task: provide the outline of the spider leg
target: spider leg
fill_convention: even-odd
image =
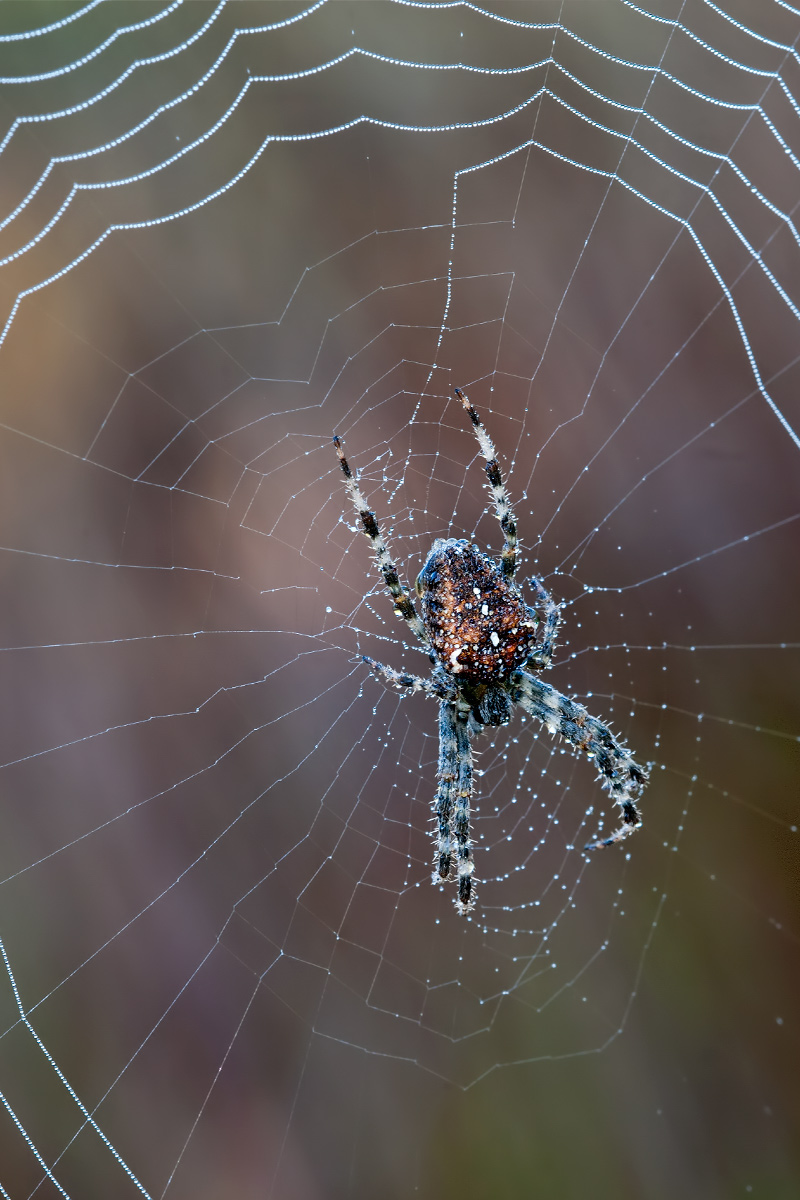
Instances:
[[[566,697],[538,678],[518,671],[510,677],[509,687],[512,698],[553,733],[559,733],[575,747],[594,759],[603,778],[603,784],[622,812],[622,826],[610,837],[589,842],[584,848],[588,850],[617,843],[641,825],[636,801],[648,778],[648,771],[635,762],[630,751],[616,739],[608,728],[581,705]]]
[[[470,833],[470,806],[473,778],[471,742],[469,731],[469,714],[459,712],[452,703],[442,702],[440,708],[439,786],[436,793],[435,814],[437,825],[435,882],[457,878],[458,884],[456,907],[461,916],[468,914],[474,906],[476,897],[473,876],[474,867]]]
[[[496,514],[505,538],[505,547],[502,553],[502,569],[504,577],[511,582],[514,578],[517,564],[517,526],[509,495],[504,484],[496,456],[496,449],[480,418],[466,396],[460,389],[456,388],[454,392],[470,417],[482,453],[486,461],[485,471],[487,476]]]
[[[425,647],[430,652],[430,643],[424,626],[409,595],[401,586],[398,573],[379,528],[375,514],[369,507],[356,482],[344,453],[342,440],[335,435],[333,440],[345,478],[347,489],[356,511],[361,519],[365,534],[371,542],[379,571],[394,600],[394,613],[404,619]]]
[[[534,577],[531,582],[536,592],[538,604],[544,611],[545,616],[544,627],[541,643],[529,656],[528,661],[535,669],[541,670],[550,666],[558,627],[560,620],[560,606],[555,602],[538,577]]]
[[[417,676],[398,671],[368,656],[362,656],[362,661],[367,664],[376,675],[382,676],[385,681],[399,690],[412,694],[420,691],[433,698],[441,700],[452,698],[453,690],[437,679],[427,680]]]
[[[473,770],[471,742],[466,714],[459,714],[456,727],[457,739],[458,775],[453,818],[453,827],[456,845],[458,892],[455,904],[459,915],[466,915],[475,907],[476,895],[470,824],[470,804],[473,788]]]
[[[453,705],[443,701],[440,705],[439,718],[439,757],[438,768],[439,784],[436,792],[434,810],[436,825],[436,846],[434,882],[450,880],[455,875],[452,834],[452,817],[458,769],[458,744],[456,711]]]

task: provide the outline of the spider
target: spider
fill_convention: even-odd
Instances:
[[[550,666],[560,617],[559,609],[538,577],[531,579],[536,603],[544,618],[541,639],[536,640],[540,620],[535,609],[525,603],[515,579],[518,547],[516,521],[489,434],[464,392],[455,388],[455,394],[469,416],[484,459],[489,491],[505,540],[499,563],[465,540],[436,538],[415,584],[421,615],[403,585],[376,520],[356,482],[338,436],[333,438],[349,494],[374,551],[378,569],[394,601],[394,613],[405,621],[428,653],[432,668],[430,679],[397,671],[367,656],[361,656],[374,673],[406,695],[420,692],[439,701],[438,787],[434,799],[435,845],[433,882],[457,881],[456,909],[462,916],[471,912],[477,902],[469,812],[473,795],[472,737],[486,728],[507,725],[514,703],[596,762],[602,783],[622,812],[622,824],[614,834],[587,844],[586,850],[617,843],[641,825],[636,800],[649,775],[601,720],[533,674]]]

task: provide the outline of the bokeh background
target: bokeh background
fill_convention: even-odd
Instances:
[[[0,843],[0,1196],[332,1197],[795,1197],[798,1193],[798,618],[800,486],[798,368],[800,11],[782,0],[491,3],[6,3],[0,13],[0,296],[2,828]],[[476,445],[451,392],[463,386],[491,429],[515,499],[528,575],[540,571],[565,610],[553,682],[609,721],[653,770],[636,838],[590,859],[579,848],[613,821],[590,769],[521,719],[480,741],[477,913],[467,922],[428,880],[437,749],[435,707],[387,692],[362,667],[362,652],[424,674],[426,660],[394,617],[347,502],[330,439],[337,431],[411,581],[435,536],[463,536],[499,548]]]

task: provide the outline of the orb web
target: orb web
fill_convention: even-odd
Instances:
[[[0,1195],[368,1195],[390,1186],[430,1193],[479,1167],[500,1180],[511,1156],[527,1178],[534,1165],[509,1134],[522,1107],[560,1148],[565,1191],[590,1192],[594,1171],[613,1181],[630,1154],[624,1128],[638,1119],[642,1189],[700,1177],[688,1135],[667,1166],[658,1152],[665,1113],[679,1130],[695,1104],[713,1108],[706,1141],[724,1147],[745,1122],[752,1151],[726,1157],[722,1183],[772,1195],[796,1168],[788,1142],[793,986],[797,747],[797,342],[798,16],[789,3],[565,3],[527,4],[103,4],[3,11],[0,237],[5,697],[1,922]],[[430,876],[438,730],[433,703],[386,689],[363,665],[362,654],[424,676],[428,659],[394,612],[343,487],[331,436],[339,433],[408,586],[437,538],[463,537],[496,556],[503,549],[477,445],[452,388],[464,387],[494,439],[518,519],[522,581],[537,573],[564,608],[556,658],[544,678],[608,723],[652,770],[636,837],[588,857],[581,847],[616,821],[592,767],[522,714],[476,741],[476,911],[464,922]],[[741,1071],[703,1041],[725,1007],[723,1043],[748,1047]],[[544,1090],[569,1093],[572,1120],[542,1113]],[[604,1144],[582,1141],[578,1128],[603,1124]]]

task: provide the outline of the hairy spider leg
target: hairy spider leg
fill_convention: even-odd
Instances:
[[[452,817],[458,773],[458,739],[456,710],[452,704],[442,701],[439,712],[439,756],[438,769],[439,783],[435,797],[434,810],[436,825],[436,846],[434,882],[450,880],[455,877],[455,866],[453,854]]]
[[[401,586],[398,573],[379,528],[375,514],[369,507],[356,482],[344,453],[342,440],[336,435],[333,440],[345,478],[347,489],[357,513],[361,519],[365,534],[371,542],[379,571],[394,601],[394,613],[404,619],[428,651],[431,652],[430,642],[424,626],[409,595]]]
[[[451,699],[455,696],[455,689],[448,686],[436,679],[427,680],[418,676],[398,671],[366,655],[362,655],[362,661],[369,666],[372,671],[400,690],[410,694],[417,692],[423,692],[430,697],[440,700]]]
[[[463,778],[463,761],[458,757],[469,716],[468,712],[457,716],[453,702],[456,697],[456,688],[443,680],[425,680],[417,676],[398,671],[368,656],[362,656],[362,660],[377,674],[390,684],[409,694],[421,692],[440,701],[439,724],[439,756],[438,769],[439,781],[434,804],[436,827],[436,846],[434,883],[458,878],[453,838],[452,821],[454,809],[463,815],[463,800],[458,795],[458,789],[469,788],[466,806],[466,856],[462,851],[459,861],[472,861],[469,846],[469,795],[471,791],[471,758],[469,736],[465,736],[470,769],[467,779]],[[474,905],[474,889],[469,882],[464,888],[466,908],[459,907],[459,911],[468,912]]]
[[[535,669],[542,670],[550,666],[552,658],[557,630],[560,622],[560,607],[553,599],[538,577],[533,577],[531,581],[533,587],[536,592],[538,605],[544,610],[545,618],[541,643],[531,654],[527,660]]]
[[[483,455],[486,460],[485,470],[497,517],[504,535],[505,543],[501,558],[503,575],[508,581],[513,581],[517,564],[517,526],[509,495],[503,481],[497,460],[495,447],[479,416],[461,389],[455,388],[455,394],[469,415]]]
[[[473,773],[472,750],[467,713],[457,713],[456,726],[458,773],[452,824],[457,858],[456,869],[458,884],[456,907],[460,915],[466,915],[475,907],[476,893],[473,875],[474,865],[472,850],[470,823],[470,804],[473,787]]]
[[[634,761],[630,751],[614,737],[610,730],[581,705],[563,695],[542,680],[523,672],[516,672],[508,679],[511,696],[528,713],[543,723],[550,732],[559,734],[594,759],[603,779],[603,784],[622,811],[622,825],[613,835],[587,844],[584,849],[594,849],[613,844],[623,839],[642,825],[634,797],[647,782],[648,772]]]
[[[426,681],[417,676],[399,672],[367,656],[362,656],[364,663],[391,684],[409,693],[420,692],[440,699],[439,722],[439,752],[438,771],[439,783],[434,802],[434,816],[436,824],[434,883],[458,879],[456,906],[460,914],[465,915],[474,908],[476,896],[470,825],[470,803],[473,791],[472,750],[469,729],[470,711],[459,712],[455,707],[456,689],[439,680]]]

